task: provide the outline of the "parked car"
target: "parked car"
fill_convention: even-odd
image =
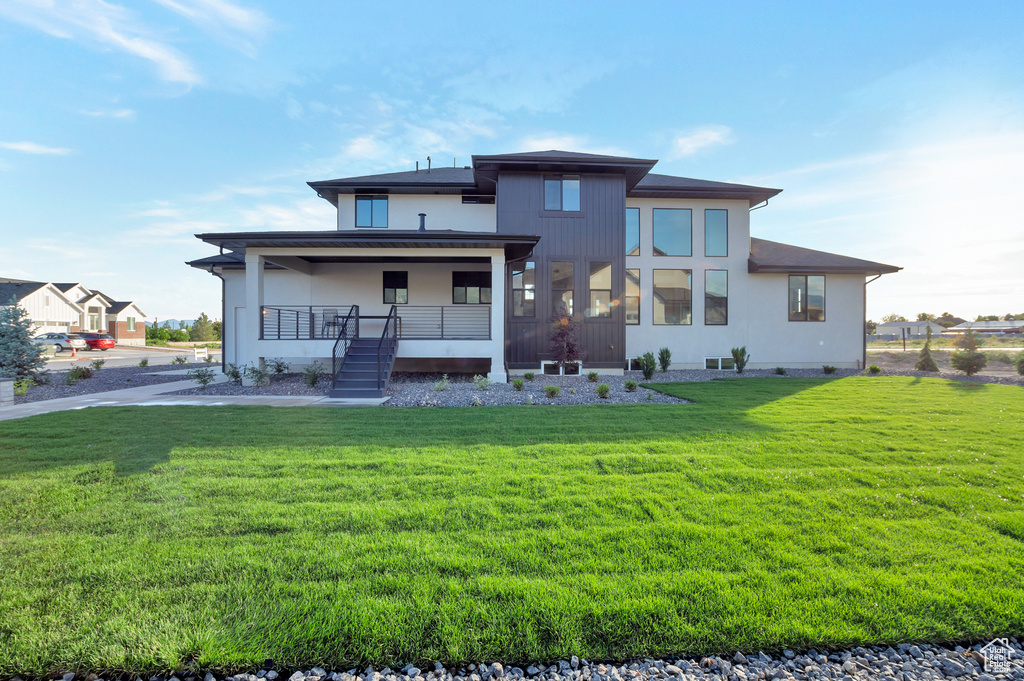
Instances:
[[[73,348],[77,350],[84,350],[87,346],[87,342],[77,334],[63,333],[45,333],[33,339],[36,344],[53,346],[56,353]]]
[[[88,347],[86,349],[90,350],[97,349],[104,351],[115,347],[115,342],[112,336],[107,334],[87,332],[77,334],[86,342]]]

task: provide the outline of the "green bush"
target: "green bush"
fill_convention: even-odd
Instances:
[[[746,351],[745,345],[740,347],[735,347],[731,349],[731,354],[734,360],[735,369],[737,373],[742,373],[751,356]]]
[[[187,375],[188,378],[195,381],[200,385],[201,389],[205,390],[207,386],[215,380],[215,372],[209,368],[203,367],[201,368],[195,368],[190,370]]]
[[[972,376],[985,368],[987,364],[988,359],[984,352],[977,351],[973,352],[965,350],[952,353],[950,360],[953,368],[964,373],[968,376]]]
[[[318,383],[322,374],[324,373],[324,365],[318,361],[314,361],[313,363],[303,368],[303,380],[305,385],[310,388],[315,387]]]
[[[831,365],[823,365],[822,369],[825,374],[834,374],[836,370],[836,367]]]
[[[523,391],[525,383],[523,379],[517,378],[513,380],[513,386],[516,391]]]
[[[1024,376],[1024,351],[1018,354],[1015,364],[1016,371],[1019,375]]]
[[[879,374],[881,370],[879,366],[877,365],[870,365],[868,368],[868,372],[871,374],[875,375]]]
[[[534,381],[535,377],[535,373],[533,372],[525,372],[523,376],[526,381],[530,381],[530,382]]]
[[[437,381],[433,384],[433,390],[436,392],[442,392],[448,390],[450,387],[450,381],[447,374],[443,374],[441,380]]]
[[[776,375],[784,376],[787,373],[785,368],[783,367],[776,367],[774,371]]]
[[[268,373],[265,369],[255,365],[247,365],[242,372],[243,376],[252,381],[255,386],[266,386],[270,384],[270,377]]]
[[[95,359],[90,362],[90,367],[95,371],[99,371],[103,367],[105,363],[105,359]]]
[[[188,358],[184,355],[179,355],[172,358],[171,363],[178,365],[183,365],[188,363]]]
[[[180,342],[182,343],[187,342],[190,340],[188,332],[179,328],[178,330],[170,330],[168,336],[168,340],[171,342]]]
[[[271,372],[275,375],[282,375],[288,371],[288,363],[280,358],[271,358],[264,361],[268,371]]]
[[[491,380],[487,377],[483,375],[476,375],[473,377],[473,381],[476,388],[480,390],[487,390],[491,384]]]
[[[73,385],[79,380],[91,378],[93,374],[92,370],[88,367],[80,365],[71,367],[66,376],[66,385]]]
[[[550,385],[544,386],[544,391],[547,397],[552,399],[556,397],[560,394],[561,390],[558,386]]]
[[[641,357],[637,359],[641,371],[645,380],[651,380],[653,377],[657,367],[656,361],[653,352],[647,352]]]
[[[14,396],[23,396],[27,394],[30,387],[37,385],[33,379],[27,377],[14,381]]]
[[[591,371],[587,373],[587,378],[589,382],[597,382],[599,375],[597,371]]]
[[[626,392],[635,392],[638,386],[637,382],[633,380],[628,380],[624,382],[624,388]]]
[[[602,399],[608,399],[610,392],[610,386],[607,384],[600,384],[596,390],[598,396]]]
[[[987,351],[986,354],[988,361],[993,362],[998,362],[1010,365],[1014,365],[1014,355],[1005,350],[997,350],[993,351]]]
[[[228,364],[224,371],[225,374],[229,380],[237,382],[242,380],[242,370],[235,364]]]
[[[937,364],[931,354],[930,345],[932,334],[930,326],[927,330],[927,337],[924,345],[919,354],[914,368],[919,371],[934,372],[939,372]]]
[[[667,347],[663,347],[659,349],[658,356],[658,361],[662,373],[667,372],[671,364],[671,350]]]
[[[139,361],[138,366],[141,367],[147,367],[149,364],[149,359],[148,357],[144,357]]]

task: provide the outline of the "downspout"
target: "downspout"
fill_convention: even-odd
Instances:
[[[862,301],[863,310],[862,311],[862,344],[862,365],[861,369],[867,369],[867,333],[865,324],[867,320],[866,315],[866,288],[868,284],[876,280],[882,276],[882,273],[878,273],[874,278],[865,281],[863,290]]]
[[[226,331],[227,327],[226,320],[226,302],[225,298],[226,292],[226,282],[222,275],[214,271],[214,266],[210,264],[210,273],[221,280],[222,288],[222,314],[221,318],[222,326],[221,336],[222,352],[221,369],[223,374],[226,368]]]

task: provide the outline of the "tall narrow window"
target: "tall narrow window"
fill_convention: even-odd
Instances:
[[[625,288],[625,323],[628,325],[636,325],[640,323],[640,269],[626,269]]]
[[[514,264],[512,268],[512,316],[517,317],[532,317],[536,316],[535,287],[536,277],[535,262],[531,261]]]
[[[356,196],[356,227],[363,228],[388,228],[388,198],[385,194],[376,196]]]
[[[453,304],[489,304],[491,300],[491,272],[452,272],[453,290]]]
[[[705,308],[704,317],[705,325],[726,325],[728,321],[728,270],[705,270]]]
[[[825,321],[825,277],[821,275],[791,275],[789,279],[789,321]]]
[[[728,255],[728,211],[723,209],[705,209],[705,255],[711,257]]]
[[[127,317],[126,320],[127,327],[127,331],[133,332],[136,331],[136,317]]]
[[[610,262],[590,262],[589,267],[589,305],[586,316],[593,318],[610,318],[612,310],[611,298],[612,266]]]
[[[580,211],[580,177],[578,175],[544,178],[544,209],[550,211]]]
[[[658,256],[692,256],[692,209],[676,209],[654,208],[653,213],[653,255]]]
[[[640,255],[640,208],[626,208],[626,255]]]
[[[653,323],[660,325],[688,325],[692,323],[691,311],[692,301],[691,270],[663,269],[654,269],[653,274],[652,298],[653,302]]]
[[[383,302],[386,304],[408,304],[408,273],[405,271],[383,271]]]
[[[574,278],[574,263],[570,261],[556,261],[551,263],[551,276],[550,280],[551,298],[551,314],[556,314],[563,306],[568,314],[573,314]]]

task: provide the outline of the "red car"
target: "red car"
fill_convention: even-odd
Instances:
[[[107,334],[93,333],[85,333],[79,332],[79,336],[86,342],[88,350],[98,349],[104,351],[115,347],[115,342],[112,336]]]

